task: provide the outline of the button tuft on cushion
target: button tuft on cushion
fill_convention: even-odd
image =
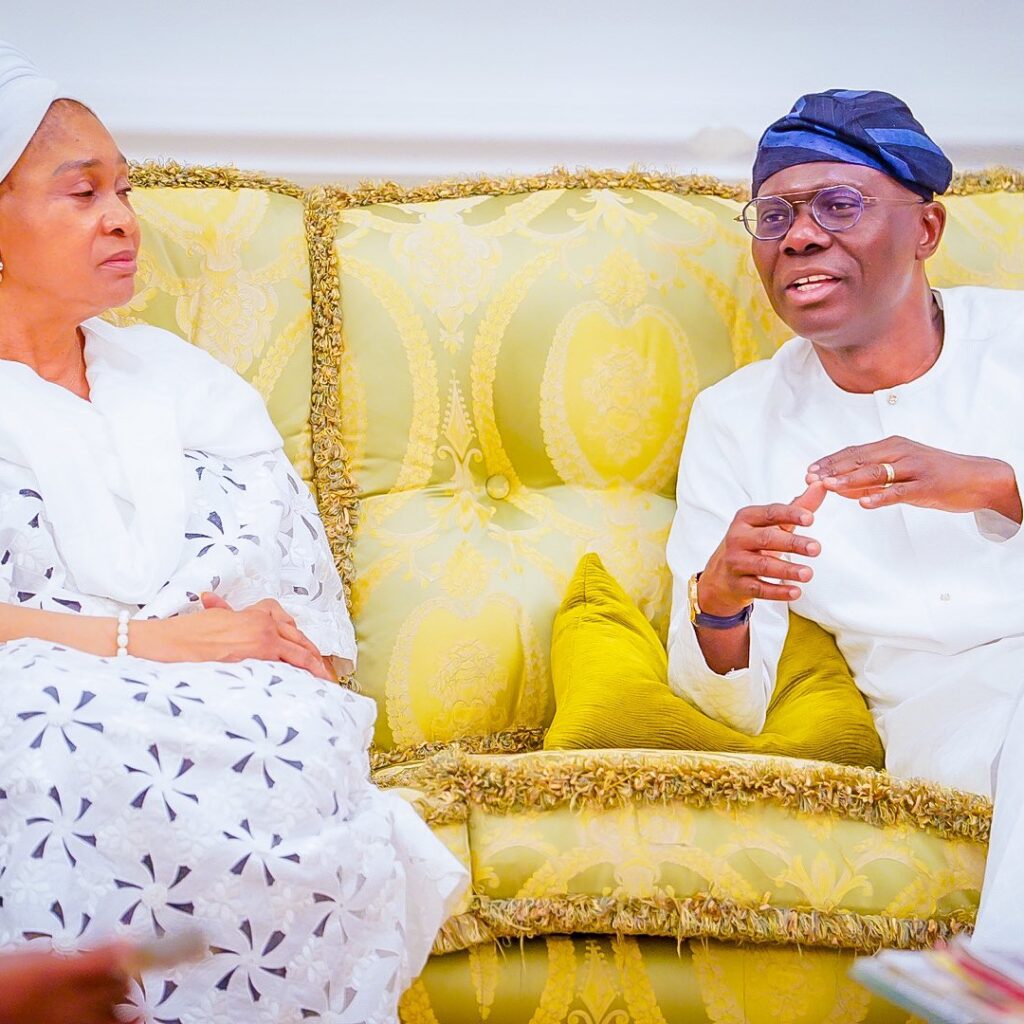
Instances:
[[[496,474],[487,479],[485,486],[488,496],[494,500],[505,500],[509,495],[511,490],[511,486],[507,477],[503,474]]]

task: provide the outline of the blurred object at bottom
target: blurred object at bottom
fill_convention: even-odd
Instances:
[[[936,1024],[1024,1024],[1024,955],[1001,953],[971,948],[968,938],[960,937],[948,945],[921,952],[885,950],[872,957],[857,960],[851,969],[851,976],[870,990]]]

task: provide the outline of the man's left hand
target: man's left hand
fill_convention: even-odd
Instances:
[[[1014,470],[1005,462],[985,457],[960,455],[895,436],[874,443],[848,447],[825,457],[810,466],[806,477],[808,484],[820,480],[828,490],[848,498],[858,500],[862,507],[872,509],[903,503],[946,511],[964,513],[990,509],[1018,523],[1022,522],[1022,505]]]

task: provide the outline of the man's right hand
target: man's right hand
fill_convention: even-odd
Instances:
[[[723,540],[711,557],[698,582],[698,602],[702,611],[713,616],[731,616],[739,613],[755,599],[793,602],[802,595],[798,584],[808,582],[814,574],[810,567],[794,563],[781,556],[792,554],[813,558],[820,554],[820,545],[816,540],[796,533],[796,528],[810,526],[827,493],[823,483],[815,482],[791,503],[750,506],[737,512]],[[782,581],[777,583],[767,582],[765,578]]]

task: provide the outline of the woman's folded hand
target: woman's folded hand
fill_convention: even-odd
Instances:
[[[139,657],[166,662],[236,662],[248,659],[283,662],[305,670],[322,679],[335,682],[336,677],[329,664],[313,644],[298,628],[293,617],[274,599],[264,599],[243,610],[232,609],[223,599],[211,592],[201,595],[203,612],[161,620],[141,620],[132,623],[129,639],[129,652]]]

